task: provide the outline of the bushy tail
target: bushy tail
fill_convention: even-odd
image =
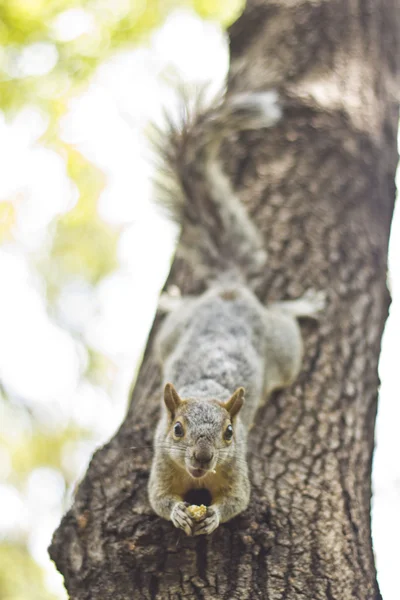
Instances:
[[[179,125],[168,120],[168,132],[159,137],[158,149],[163,159],[163,166],[158,184],[159,202],[168,208],[174,219],[182,226],[181,246],[185,258],[196,266],[204,266],[209,276],[213,279],[233,270],[241,272],[246,279],[250,280],[261,273],[267,259],[261,235],[251,220],[243,204],[235,193],[227,176],[222,169],[219,158],[220,146],[225,137],[235,132],[269,127],[275,124],[282,114],[277,102],[277,94],[273,91],[252,93],[242,93],[217,102],[207,110],[199,110],[198,106],[192,111],[185,105]]]

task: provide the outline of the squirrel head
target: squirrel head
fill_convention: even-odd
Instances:
[[[244,403],[244,388],[239,387],[225,403],[214,399],[207,400],[191,398],[181,399],[172,384],[167,383],[164,390],[164,402],[169,416],[166,443],[169,456],[182,467],[194,478],[200,478],[215,470],[217,466],[227,461],[235,455],[235,449],[236,441],[235,437],[236,417]]]

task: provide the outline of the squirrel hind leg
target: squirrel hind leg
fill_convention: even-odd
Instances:
[[[184,300],[178,287],[174,285],[168,287],[167,291],[161,294],[158,300],[157,309],[162,312],[169,313],[178,309],[182,307]]]
[[[308,289],[305,294],[296,300],[274,303],[268,306],[268,309],[274,310],[278,310],[283,313],[288,314],[296,318],[310,318],[318,320],[321,313],[325,307],[326,303],[326,295],[324,291],[319,291],[312,289]]]
[[[259,92],[245,92],[236,94],[228,100],[229,107],[236,116],[240,123],[239,128],[244,130],[259,129],[273,126],[282,116],[282,110],[279,104],[279,98],[278,93],[274,90]]]

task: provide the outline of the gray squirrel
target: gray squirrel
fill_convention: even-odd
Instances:
[[[246,440],[258,408],[272,391],[292,384],[300,371],[302,358],[302,341],[297,319],[301,317],[315,318],[324,305],[324,294],[310,290],[300,299],[263,306],[252,290],[254,280],[265,267],[267,257],[262,238],[233,189],[218,159],[221,142],[230,134],[238,131],[271,127],[280,119],[281,112],[275,91],[254,93],[245,93],[226,98],[207,110],[187,114],[180,127],[170,123],[170,130],[162,150],[168,184],[167,202],[182,226],[181,247],[186,257],[203,267],[208,276],[208,290],[197,297],[162,297],[161,307],[168,312],[157,336],[156,345],[165,384],[161,413],[154,440],[154,452],[149,483],[149,500],[155,512],[189,535],[208,534],[246,509],[251,494],[246,457]],[[208,506],[198,510],[188,501],[193,490],[206,491],[209,498]]]

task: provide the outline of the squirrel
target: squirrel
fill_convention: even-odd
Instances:
[[[301,317],[317,318],[324,305],[324,294],[311,290],[297,300],[279,302],[265,307],[255,295],[252,284],[263,271],[267,258],[262,238],[221,167],[218,156],[222,141],[231,133],[271,127],[282,117],[276,91],[236,94],[219,101],[211,108],[186,115],[181,126],[170,122],[167,140],[161,147],[164,162],[168,192],[164,200],[182,226],[180,247],[186,259],[203,268],[208,276],[208,289],[199,296],[161,298],[161,308],[168,312],[156,337],[156,347],[165,384],[160,418],[154,437],[154,452],[148,488],[150,504],[156,513],[190,536],[212,533],[219,525],[231,519],[246,509],[250,498],[250,486],[246,456],[246,440],[257,410],[272,391],[291,385],[300,371],[303,351],[301,335],[297,320]],[[205,492],[210,501],[203,514],[194,514],[188,501],[193,490]]]

